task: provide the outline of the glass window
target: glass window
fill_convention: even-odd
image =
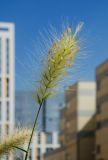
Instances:
[[[6,78],[5,86],[6,88],[5,93],[6,91],[6,97],[9,97],[9,78]]]
[[[9,125],[7,123],[5,126],[5,132],[8,136],[9,132]]]
[[[40,160],[41,158],[40,159],[41,155],[41,151],[39,147],[38,149],[38,153],[37,160]]]
[[[1,112],[2,112],[1,108],[2,110],[2,102],[0,101],[0,120],[1,122],[1,117],[2,113]]]
[[[101,113],[101,105],[99,103],[97,106],[97,112],[98,114]]]
[[[38,144],[42,143],[41,142],[41,136],[39,132],[38,134]]]
[[[102,127],[104,127],[108,126],[108,119],[105,119],[102,123]]]
[[[8,75],[9,71],[9,39],[6,39],[6,72]]]
[[[97,90],[100,90],[101,88],[101,81],[99,80],[97,80]]]
[[[9,155],[6,155],[6,160],[9,160]]]
[[[2,135],[2,131],[1,124],[0,125],[0,137]]]
[[[8,28],[4,28],[0,27],[0,31],[4,31],[5,32],[9,30]]]
[[[2,56],[2,53],[1,48],[2,50],[1,45],[1,37],[0,40],[0,74],[1,72],[2,67],[1,69],[2,65],[1,67]]]
[[[101,127],[101,122],[97,122],[97,127],[95,128],[100,129]]]
[[[6,105],[6,119],[8,122],[9,118],[9,102],[7,102]]]
[[[30,149],[29,156],[29,160],[32,160],[32,149]]]
[[[46,151],[46,153],[52,152],[53,150],[53,148],[47,148]]]
[[[2,95],[2,79],[0,77],[0,98]]]
[[[46,142],[47,144],[51,144],[52,142],[52,133],[47,133],[46,138]]]
[[[97,144],[96,149],[97,154],[100,154],[101,152],[101,147],[102,146],[98,145]]]

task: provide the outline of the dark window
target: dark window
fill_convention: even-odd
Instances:
[[[7,135],[9,134],[9,125],[7,123],[5,126],[5,130]]]
[[[30,148],[29,156],[29,160],[32,160],[32,150]]]
[[[1,127],[2,127],[0,123],[0,138],[2,134],[2,130]]]
[[[108,119],[107,119],[102,122],[102,127],[108,126]]]
[[[96,147],[96,153],[99,154],[101,153],[101,147],[102,146],[98,145]]]
[[[9,102],[7,102],[6,105],[6,119],[8,122],[9,118]]]
[[[41,136],[39,132],[38,134],[38,144],[42,143],[41,142]]]
[[[2,50],[1,45],[2,47],[1,42],[1,37],[0,39],[0,72],[1,74],[2,67],[1,63],[2,61],[1,57],[2,59],[2,52],[1,48]]]
[[[1,115],[2,109],[2,103],[1,105],[2,102],[0,100],[0,119],[1,121],[1,116],[2,114]]]
[[[6,39],[6,46],[7,44],[6,53],[7,51],[6,56],[6,72],[8,75],[9,71],[9,39]]]
[[[0,98],[2,95],[2,79],[0,77]]]
[[[98,114],[101,113],[101,105],[99,103],[97,106],[97,112]]]
[[[7,28],[0,28],[0,31],[5,31],[3,32],[10,30]]]
[[[96,128],[99,129],[101,128],[101,122],[97,122]]]
[[[6,97],[9,97],[9,78],[6,78]]]
[[[99,80],[97,80],[97,90],[100,90],[101,88],[101,81]]]
[[[65,160],[69,160],[69,154],[66,153],[65,156]]]
[[[52,142],[52,133],[47,133],[46,142],[47,144],[51,144]]]
[[[37,160],[40,160],[41,151],[39,147],[38,149],[38,153]]]
[[[7,154],[6,156],[6,160],[9,160],[9,156]]]
[[[53,150],[53,148],[47,148],[46,151],[46,153],[52,152]]]

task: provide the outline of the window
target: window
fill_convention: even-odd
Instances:
[[[101,88],[101,81],[99,80],[97,80],[97,90],[100,90]]]
[[[69,154],[67,152],[65,155],[65,160],[69,160]]]
[[[6,39],[6,72],[8,75],[9,71],[9,39]]]
[[[96,128],[99,129],[101,128],[101,122],[97,122],[97,124]]]
[[[2,69],[1,67],[3,66],[1,65],[2,59],[2,53],[1,48],[2,50],[1,45],[2,47],[1,42],[1,37],[0,40],[0,74]]]
[[[37,160],[40,160],[41,152],[40,148],[38,148],[38,153]]]
[[[10,30],[7,28],[1,28],[0,26],[0,31],[5,31],[3,32]]]
[[[46,143],[49,144],[53,143],[52,142],[52,133],[47,133],[46,139]]]
[[[102,146],[98,145],[96,147],[96,153],[99,154],[101,153],[101,147]]]
[[[7,102],[6,105],[6,120],[9,121],[9,102]]]
[[[0,98],[2,95],[2,79],[0,77]]]
[[[53,150],[53,148],[47,148],[46,151],[46,153],[52,152]]]
[[[108,119],[105,119],[102,123],[102,127],[104,127],[108,126]]]
[[[41,142],[41,136],[39,132],[38,134],[38,144],[42,143]]]
[[[6,97],[9,97],[9,78],[6,78],[5,83],[5,93]]]
[[[0,123],[0,136],[1,138],[2,132],[2,128],[1,127],[2,127]]]
[[[29,160],[32,160],[32,149],[30,149],[29,156]]]
[[[9,160],[9,155],[6,155],[6,160]]]
[[[5,132],[8,136],[9,132],[9,125],[7,123],[5,126]]]
[[[1,107],[2,109],[2,102],[0,101],[0,120],[1,122],[1,117],[2,113],[1,112],[2,112]]]
[[[101,105],[99,103],[97,106],[97,112],[98,114],[101,113]]]
[[[96,90],[85,89],[81,89],[78,91],[79,95],[84,96],[91,96],[96,94],[95,91]]]

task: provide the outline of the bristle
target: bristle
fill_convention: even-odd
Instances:
[[[41,104],[43,100],[47,98],[52,95],[53,92],[52,92],[55,87],[57,86],[58,82],[59,81],[67,75],[68,74],[66,74],[68,70],[72,65],[75,58],[77,54],[80,49],[80,46],[78,42],[75,37],[76,37],[76,35],[80,30],[83,24],[81,22],[76,29],[74,35],[69,26],[66,31],[63,34],[62,32],[61,38],[56,40],[53,44],[51,48],[49,50],[47,59],[45,62],[45,66],[44,66],[39,85],[37,89],[33,95],[37,103]]]
[[[1,156],[9,152],[13,151],[15,145],[16,146],[18,147],[26,143],[26,141],[27,143],[30,137],[31,131],[31,129],[23,128],[25,129],[19,129],[15,130],[15,131],[12,135],[7,137],[2,141],[0,143],[0,156]]]

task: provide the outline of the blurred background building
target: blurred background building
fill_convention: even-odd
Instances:
[[[45,160],[96,160],[107,160],[108,158],[107,150],[108,146],[108,137],[107,139],[108,131],[108,68],[108,59],[104,63],[97,67],[96,72],[96,82],[79,82],[71,86],[65,90],[65,99],[63,93],[57,95],[53,98],[45,102],[42,109],[38,120],[38,124],[35,135],[32,142],[30,153],[28,159],[33,160],[43,160],[43,155]],[[14,80],[14,50],[15,46],[14,33],[14,23],[0,23],[0,137],[4,139],[4,135],[12,134],[15,127],[19,125],[23,127],[33,125],[35,115],[38,107],[35,103],[32,98],[32,91],[15,91]],[[21,151],[20,155],[19,152],[14,158],[12,154],[2,157],[8,160],[19,159],[23,159],[24,156]]]
[[[108,159],[108,149],[107,151],[108,147],[108,60],[105,61],[105,62],[98,67],[97,66],[96,73],[97,90],[97,104],[96,121],[96,160],[101,159],[101,160],[105,160]]]
[[[36,126],[36,134],[34,138],[33,137],[33,142],[31,146],[31,149],[29,157],[30,160],[43,160],[43,155],[46,153],[48,153],[53,150],[59,147],[58,135],[59,131],[60,112],[60,110],[63,106],[63,94],[61,94],[50,100],[45,102],[39,116],[37,128]],[[15,114],[16,122],[16,126],[28,127],[33,125],[35,116],[38,109],[38,105],[36,105],[32,97],[32,91],[16,91],[15,100],[16,98],[16,109]],[[16,157],[17,160],[19,159],[23,159],[24,156],[23,153],[19,152],[17,152]]]
[[[19,125],[21,125],[23,127],[29,125],[27,126],[32,126],[33,124],[35,115],[38,108],[37,109],[38,105],[37,107],[36,105],[32,98],[32,92],[30,91],[16,91],[15,94],[15,105],[16,109],[15,112],[16,126]]]
[[[43,155],[46,153],[48,153],[59,147],[58,140],[58,136],[56,132],[54,132],[50,134],[50,138],[49,139],[49,135],[48,135],[44,132],[39,132],[41,133],[36,133],[33,138],[29,154],[28,159],[29,160],[43,160]],[[24,158],[24,153],[20,151],[19,153],[18,151],[16,155],[17,159],[18,160],[23,160]]]
[[[96,96],[96,86],[95,82],[80,82],[68,88],[65,93],[66,106],[65,107],[61,112],[61,120],[60,126],[61,124],[61,130],[59,138],[61,146],[60,148],[55,150],[55,151],[45,155],[45,160],[61,160],[59,159],[66,160],[93,160],[94,158],[93,151],[94,153],[95,145],[95,121],[94,114],[95,116]]]
[[[12,23],[1,23],[0,21],[0,134],[2,138],[6,135],[10,134],[13,132],[15,121],[15,112],[14,114],[15,108],[15,95],[14,90],[15,92],[14,83],[14,68],[15,70],[14,61],[14,46],[15,48],[14,39],[14,24]],[[6,158],[12,160],[12,155],[8,156],[10,157],[6,156]]]
[[[39,116],[37,129],[39,133],[40,131],[51,132],[59,132],[59,128],[60,114],[60,109],[64,107],[64,97],[63,93],[59,94],[56,94],[58,95],[54,97],[49,100],[47,100],[44,104],[44,106],[41,111]],[[15,115],[16,121],[16,125],[27,126],[27,125],[32,126],[34,121],[34,119],[36,112],[37,111],[39,106],[37,105],[36,104],[32,97],[32,91],[26,90],[28,91],[19,90],[21,91],[16,91],[15,98],[16,110]]]

